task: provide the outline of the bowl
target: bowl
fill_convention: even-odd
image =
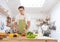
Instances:
[[[2,40],[2,39],[7,37],[7,34],[5,33],[0,33],[0,40]]]

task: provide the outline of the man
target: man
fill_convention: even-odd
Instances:
[[[19,6],[21,7],[18,7],[19,13],[21,13],[16,16],[16,20],[15,20],[17,24],[18,33],[23,34],[21,33],[26,33],[27,30],[30,26],[30,20],[28,19],[28,15],[27,17],[24,11],[25,11],[25,10],[23,6]]]

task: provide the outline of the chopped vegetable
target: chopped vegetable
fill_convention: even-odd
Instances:
[[[33,34],[32,32],[28,32],[26,37],[29,38],[34,38],[38,35]]]

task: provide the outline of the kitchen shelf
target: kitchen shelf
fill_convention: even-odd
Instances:
[[[1,6],[0,7],[0,13],[2,13],[2,15],[7,16],[8,16],[8,11],[4,11],[6,10]]]

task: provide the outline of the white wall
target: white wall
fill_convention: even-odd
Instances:
[[[52,10],[51,13],[51,21],[55,21],[56,23],[55,22],[56,28],[56,32],[52,35],[50,35],[54,38],[58,38],[56,39],[60,40],[60,2],[57,4],[56,5]],[[59,40],[59,42],[60,42],[60,41]]]
[[[18,0],[8,0],[7,4],[11,11],[11,15],[12,17],[16,16],[17,13],[18,15],[19,10],[18,12],[18,8],[20,5],[20,1]]]

